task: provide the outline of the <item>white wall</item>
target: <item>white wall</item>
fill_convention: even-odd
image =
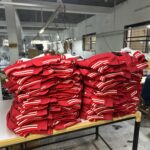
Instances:
[[[125,25],[133,24],[136,23],[150,20],[150,7],[148,7],[139,11],[136,9],[143,8],[148,5],[150,5],[150,0],[127,0],[127,1],[115,7],[115,9],[113,13],[109,14],[98,14],[78,24],[74,29],[74,37],[78,40],[74,42],[73,47],[74,50],[77,50],[78,53],[84,55],[84,53],[82,50],[82,35],[91,33],[96,32],[97,36],[96,49],[96,53],[100,53],[113,50],[119,50],[122,48],[123,44],[123,30]],[[118,31],[114,33],[110,33],[113,31]],[[119,31],[122,30],[122,32]]]
[[[111,51],[117,51],[121,49],[123,44],[123,34],[118,34],[120,35],[115,35],[100,37],[97,38],[96,45],[96,51],[97,53],[101,53]]]
[[[93,52],[83,51],[82,48],[83,45],[82,40],[76,40],[78,41],[74,41],[73,44],[73,52],[74,52],[78,55],[82,56],[83,58],[87,58],[95,54],[95,52]]]
[[[71,52],[75,52],[75,53],[81,56],[83,56],[82,45],[82,40],[77,40],[79,41],[74,41],[72,46],[72,50],[74,50]]]

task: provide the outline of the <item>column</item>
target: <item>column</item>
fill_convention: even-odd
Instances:
[[[13,6],[9,4],[5,4],[4,6],[5,8],[5,12],[7,27],[8,36],[9,44],[9,51],[10,59],[10,63],[14,63],[18,58],[19,60],[19,51],[23,50],[22,49],[22,31],[20,23],[17,12],[16,11],[14,7],[15,6]],[[11,2],[11,0],[7,0],[9,2]],[[6,2],[6,0],[4,1]]]

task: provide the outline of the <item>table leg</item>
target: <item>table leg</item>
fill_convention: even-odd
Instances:
[[[133,141],[133,145],[132,150],[137,150],[138,148],[138,144],[139,134],[141,119],[141,113],[139,110],[136,114],[135,124],[134,131]]]
[[[94,129],[96,130],[95,134],[96,134],[95,140],[98,140],[99,134],[99,127],[98,126]]]
[[[26,143],[22,143],[20,144],[21,150],[26,150]]]

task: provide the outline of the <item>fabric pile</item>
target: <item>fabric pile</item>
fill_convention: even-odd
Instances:
[[[139,51],[135,51],[131,54],[124,52],[110,52],[93,56],[85,60],[77,62],[80,69],[80,71],[84,78],[84,85],[83,104],[82,109],[80,115],[81,118],[86,119],[90,121],[105,120],[110,120],[116,117],[131,114],[136,112],[138,106],[141,89],[140,81],[141,81],[143,70],[147,66],[147,62],[143,54]]]
[[[7,116],[7,127],[17,134],[21,136],[26,136],[30,134],[52,134],[53,129],[59,130],[63,129],[80,122],[79,115],[79,111],[81,107],[81,92],[82,88],[80,71],[76,67],[76,58],[66,59],[64,55],[54,56],[47,54],[47,55],[29,60],[25,61],[19,60],[14,64],[7,67],[4,71],[7,77],[7,80],[4,86],[9,89],[10,92],[14,94],[14,100],[10,110]]]

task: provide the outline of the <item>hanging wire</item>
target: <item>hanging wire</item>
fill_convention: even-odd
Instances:
[[[43,22],[43,16],[44,18],[43,13],[43,11],[41,7],[41,22],[43,27],[44,20]]]
[[[60,41],[59,40],[61,41],[60,32],[59,31],[59,27],[57,23],[56,24],[55,22],[56,32],[59,37],[59,39],[56,38],[56,40]]]
[[[116,18],[116,0],[112,1],[114,2],[113,7],[114,5],[114,12],[113,25],[114,30],[115,30]],[[106,45],[109,49],[110,51],[114,51],[113,50],[107,41],[107,39],[103,36],[102,36]]]
[[[63,2],[63,19],[65,30],[67,28],[66,25],[66,7]]]
[[[107,41],[107,39],[103,36],[102,36],[106,45],[112,53],[113,50]]]
[[[114,0],[114,12],[113,25],[115,31],[116,19],[116,0]]]
[[[85,34],[87,34],[87,15],[85,13]]]

